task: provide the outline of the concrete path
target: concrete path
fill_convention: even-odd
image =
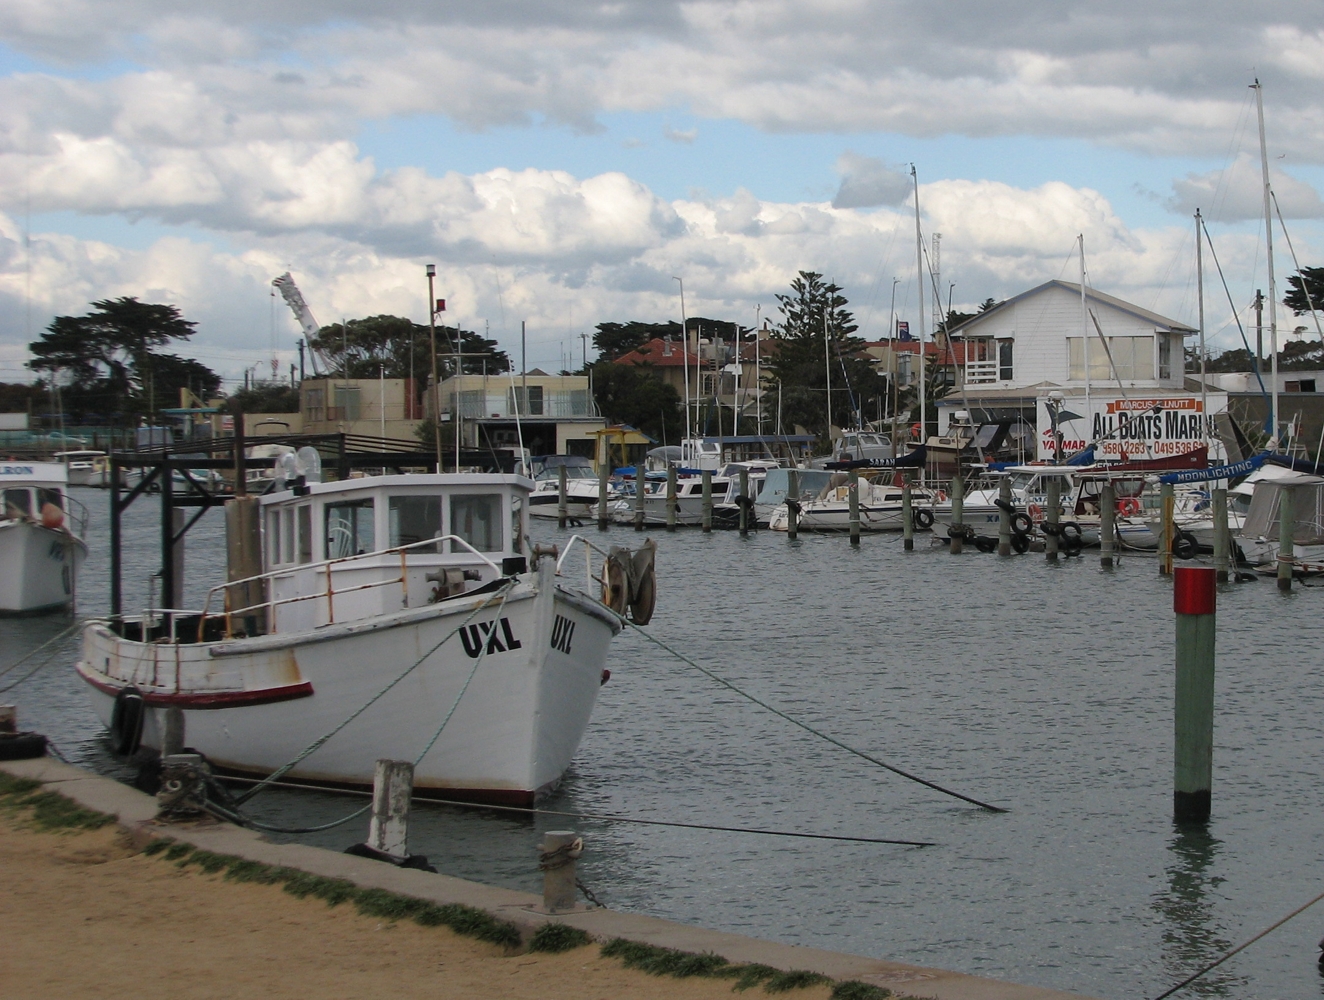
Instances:
[[[548,920],[580,927],[599,940],[621,938],[691,952],[713,952],[735,963],[759,963],[785,970],[811,970],[839,980],[859,980],[888,988],[897,993],[947,1000],[1082,1000],[1082,995],[940,970],[757,939],[604,908],[553,916],[540,912],[541,896],[488,886],[448,876],[409,870],[316,847],[271,843],[256,832],[214,821],[180,824],[157,824],[155,798],[108,778],[47,758],[33,760],[0,762],[0,769],[12,775],[34,779],[83,806],[117,817],[119,824],[145,843],[153,837],[167,836],[205,850],[350,881],[363,888],[379,888],[440,904],[457,903],[479,908],[516,924],[527,936]]]

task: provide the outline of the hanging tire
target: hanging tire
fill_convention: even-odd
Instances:
[[[636,591],[630,602],[630,617],[635,624],[646,625],[650,622],[655,609],[656,599],[656,576],[654,570],[650,567],[645,572],[639,581]]]
[[[931,511],[924,509],[918,509],[913,511],[912,515],[914,526],[920,530],[927,530],[932,527],[934,519]]]
[[[1069,546],[1073,546],[1078,550],[1082,545],[1082,531],[1079,525],[1075,522],[1068,521],[1059,525],[1059,535],[1065,545]]]
[[[45,756],[46,752],[47,740],[45,736],[37,733],[26,732],[11,734],[0,734],[0,760],[13,760],[30,759]]]
[[[996,538],[990,536],[980,535],[976,535],[973,541],[977,550],[983,553],[991,553],[996,550],[998,542]]]
[[[1082,552],[1083,546],[1080,536],[1077,534],[1069,537],[1063,536],[1061,543],[1061,550],[1066,557],[1080,556]]]
[[[1012,531],[1020,535],[1028,535],[1033,529],[1033,522],[1029,515],[1023,512],[1018,512],[1012,515],[1011,523]]]
[[[141,692],[136,687],[130,686],[121,689],[116,695],[110,724],[110,731],[113,752],[120,756],[132,756],[140,747],[145,715],[145,703]]]
[[[1186,560],[1193,559],[1198,555],[1199,547],[1196,538],[1191,534],[1180,529],[1174,537],[1172,544],[1172,552],[1175,557]]]
[[[1024,554],[1029,550],[1030,542],[1029,538],[1026,534],[1020,533],[1013,533],[1010,540],[1011,548],[1018,554]]]

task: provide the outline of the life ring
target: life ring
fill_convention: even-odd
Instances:
[[[654,612],[656,601],[656,577],[654,569],[650,566],[642,575],[629,604],[631,621],[639,625],[646,625],[650,622]]]
[[[940,502],[947,502],[948,497],[945,491],[939,489],[937,492],[937,500]]]
[[[1041,505],[1037,504],[1030,504],[1027,509],[1031,520],[1037,523],[1042,522],[1043,518],[1043,509]]]
[[[145,716],[145,702],[139,689],[132,685],[119,690],[116,695],[111,715],[110,730],[113,752],[120,756],[133,756],[140,746]]]
[[[1117,512],[1123,516],[1129,517],[1139,514],[1142,508],[1139,500],[1134,497],[1125,497],[1118,499],[1116,506]]]
[[[1016,512],[1011,519],[1011,527],[1014,535],[1021,536],[1026,536],[1033,530],[1033,523],[1029,515],[1023,512]]]
[[[912,515],[914,526],[922,530],[927,530],[931,528],[934,520],[933,515],[929,510],[923,509],[915,509]]]

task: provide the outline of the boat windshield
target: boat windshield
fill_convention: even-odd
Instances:
[[[562,466],[547,468],[537,474],[534,478],[535,482],[559,481],[559,469],[565,467],[568,480],[596,480],[597,476],[592,466],[587,464],[579,465],[566,464]]]

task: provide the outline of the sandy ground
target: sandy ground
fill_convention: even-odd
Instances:
[[[0,813],[0,995],[7,1000],[74,998],[163,1000],[181,998],[310,998],[378,998],[578,1000],[753,998],[768,996],[759,988],[734,994],[730,981],[658,978],[622,968],[618,961],[600,958],[595,944],[560,955],[509,955],[496,946],[461,937],[448,930],[358,916],[349,904],[331,908],[318,899],[296,899],[278,887],[227,881],[132,851],[114,826],[91,832],[36,832],[10,813]],[[783,994],[798,1000],[826,1000],[826,986]]]

